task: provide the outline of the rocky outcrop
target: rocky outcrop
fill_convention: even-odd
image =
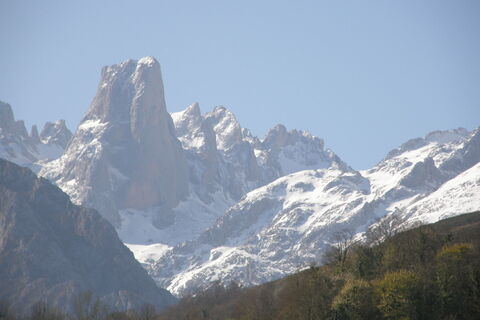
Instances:
[[[334,167],[344,170],[350,170],[349,166],[342,161],[334,152],[328,149],[324,151],[324,140],[312,135],[307,131],[295,130],[287,131],[284,125],[277,125],[268,132],[265,138],[257,148],[264,164],[276,172],[273,176],[280,177],[295,172],[308,169],[316,169]]]
[[[217,146],[219,150],[227,150],[236,144],[242,141],[243,137],[242,133],[242,129],[236,118],[233,113],[224,107],[220,106],[213,109],[213,110],[205,115],[205,119],[212,127],[216,134],[218,138],[217,142]]]
[[[138,307],[146,303],[162,308],[173,302],[173,297],[166,291],[157,287],[126,247],[120,241],[113,227],[94,210],[73,205],[66,194],[46,180],[35,176],[29,169],[23,168],[0,158],[0,287],[0,300],[8,301],[19,310],[28,311],[35,302],[41,300],[59,308],[69,310],[75,297],[79,294],[88,291],[114,308],[123,310]]]
[[[411,171],[400,180],[400,184],[407,187],[414,189],[419,187],[423,187],[426,185],[439,186],[444,179],[443,175],[440,171],[436,166],[432,158],[428,157],[422,161],[418,162],[412,167]]]
[[[440,168],[445,171],[452,176],[454,176],[470,168],[476,164],[480,161],[480,129],[475,129],[477,130],[473,131],[460,148],[454,153],[443,163],[442,163]]]
[[[0,127],[2,130],[2,134],[6,135],[7,134],[19,136],[23,137],[27,137],[28,135],[25,127],[23,121],[15,121],[13,111],[10,105],[6,103],[0,101]]]

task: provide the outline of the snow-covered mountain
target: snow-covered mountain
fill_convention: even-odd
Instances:
[[[173,246],[196,237],[215,222],[225,211],[249,191],[264,185],[287,173],[301,169],[330,166],[347,167],[331,150],[324,151],[323,141],[305,132],[293,130],[288,132],[282,125],[272,129],[263,141],[255,137],[246,129],[241,127],[233,113],[224,107],[217,107],[203,115],[197,103],[191,105],[183,111],[169,115],[166,110],[160,68],[158,62],[151,56],[136,61],[132,60],[104,68],[96,96],[62,157],[45,165],[40,174],[53,181],[72,197],[75,203],[93,207],[117,227],[120,236],[126,243],[135,245],[158,244]]]
[[[65,120],[59,120],[54,123],[47,122],[39,135],[37,126],[32,126],[30,134],[28,133],[22,120],[15,120],[11,105],[0,101],[0,158],[6,159],[22,166],[26,166],[35,171],[39,170],[44,162],[52,160],[61,156],[71,138],[72,134],[65,124]]]
[[[179,295],[204,287],[214,280],[234,280],[246,285],[256,284],[285,275],[313,262],[320,262],[326,249],[336,242],[336,232],[346,230],[359,236],[380,219],[396,215],[405,226],[420,221],[431,222],[446,216],[478,209],[479,189],[480,132],[461,129],[433,132],[424,137],[411,140],[392,151],[370,170],[355,171],[324,145],[324,141],[304,131],[288,130],[280,124],[272,128],[263,139],[256,137],[239,123],[233,113],[225,107],[216,107],[210,112],[202,113],[197,102],[182,111],[170,114],[166,110],[160,67],[155,58],[147,57],[137,61],[131,60],[104,68],[96,96],[63,155],[58,159],[44,164],[41,174],[58,184],[78,204],[94,207],[115,226],[121,238],[159,284]]]
[[[147,268],[156,281],[174,293],[181,295],[207,286],[213,281],[237,281],[245,285],[257,284],[283,276],[315,262],[320,262],[326,249],[337,241],[336,234],[345,230],[354,235],[360,235],[380,219],[393,215],[398,217],[400,222],[407,225],[417,222],[432,222],[453,215],[480,209],[480,189],[479,144],[480,130],[470,132],[458,130],[431,133],[424,138],[412,140],[389,153],[387,157],[372,169],[360,172],[347,167],[340,168],[332,167],[297,172],[280,178],[267,185],[251,191],[232,207],[210,228],[201,234],[198,238],[165,251],[156,263],[150,264]]]

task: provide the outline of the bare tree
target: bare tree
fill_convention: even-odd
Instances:
[[[99,298],[94,298],[92,292],[85,292],[79,294],[74,301],[73,312],[74,317],[72,318],[75,320],[100,320],[105,318],[108,312],[106,305],[101,302]]]
[[[34,304],[31,311],[30,318],[32,320],[61,320],[65,318],[65,315],[55,308],[49,306],[46,302],[41,301]]]
[[[396,209],[395,212],[382,218],[378,219],[376,223],[372,224],[366,233],[366,241],[368,245],[374,246],[379,244],[387,239],[392,237],[398,233],[404,230],[404,228],[402,225],[402,220],[399,215]]]
[[[5,300],[0,300],[0,320],[13,320],[17,317],[14,316],[13,310],[10,304],[10,303]]]
[[[150,304],[144,304],[140,309],[138,312],[137,319],[140,320],[152,320],[156,319],[157,314],[154,306]]]
[[[346,263],[349,252],[358,241],[354,239],[354,233],[347,229],[344,229],[339,231],[334,234],[334,243],[332,247],[327,251],[324,258],[327,263],[333,263],[338,266],[341,272],[345,271]]]

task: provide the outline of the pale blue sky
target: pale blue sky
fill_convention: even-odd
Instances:
[[[347,1],[125,1],[0,1],[0,99],[11,104],[18,119],[24,119],[28,125],[63,118],[73,130],[94,96],[102,66],[148,55],[156,56],[162,66],[168,110],[177,111],[197,100],[204,112],[217,105],[225,105],[235,113],[242,125],[262,137],[274,124],[283,123],[289,128],[307,129],[319,137],[348,163],[358,169],[369,167],[378,161],[391,149],[410,138],[424,135],[432,130],[455,128],[461,126],[472,129],[480,125],[480,0]]]

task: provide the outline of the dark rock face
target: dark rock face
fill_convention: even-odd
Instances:
[[[174,302],[174,298],[166,291],[158,288],[126,247],[120,241],[113,227],[94,210],[73,205],[66,194],[45,179],[37,177],[29,170],[0,158],[0,288],[0,299],[10,300],[19,310],[27,310],[40,299],[58,307],[69,309],[73,298],[81,292],[89,291],[113,307],[119,309],[134,308],[146,303],[152,304],[160,308]]]
[[[438,186],[445,180],[440,170],[436,167],[434,162],[432,158],[428,157],[423,161],[418,162],[414,165],[410,172],[400,180],[400,184],[407,187],[415,189],[429,184],[433,186]]]
[[[455,175],[465,170],[470,168],[480,161],[480,129],[475,129],[469,138],[460,149],[459,149],[446,161],[442,165],[440,169],[444,170],[452,175]]]

